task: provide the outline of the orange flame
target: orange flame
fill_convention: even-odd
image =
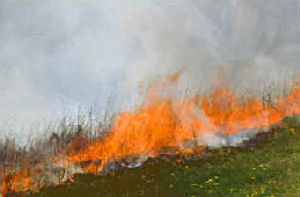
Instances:
[[[42,172],[43,168],[41,165],[34,169],[29,167],[28,166],[27,168],[25,164],[24,165],[22,169],[17,168],[13,168],[5,171],[2,168],[1,185],[1,192],[2,196],[6,196],[6,195],[9,191],[20,192],[24,192],[29,191],[36,192],[45,185],[44,180],[42,179],[37,179],[37,175]]]
[[[233,134],[243,130],[266,127],[279,122],[286,116],[296,113],[300,113],[300,89],[299,80],[294,80],[290,86],[291,90],[289,94],[284,97],[277,96],[274,101],[266,106],[263,100],[257,96],[251,96],[246,99],[236,94],[233,89],[227,88],[217,88],[208,95],[201,97],[195,96],[187,100],[177,100],[163,97],[158,94],[162,89],[178,81],[180,73],[176,73],[162,82],[156,83],[150,88],[149,93],[142,106],[135,112],[121,112],[110,133],[102,140],[91,142],[87,149],[76,154],[68,157],[69,162],[78,162],[98,160],[102,161],[101,165],[89,164],[84,168],[87,172],[94,173],[102,170],[105,165],[110,161],[120,160],[125,158],[129,155],[140,155],[157,156],[164,146],[175,146],[184,147],[185,140],[194,139],[200,142],[203,133],[211,132],[212,133]]]
[[[285,117],[294,114],[300,114],[300,79],[294,79],[289,86],[290,92],[284,96],[278,96],[266,104],[264,100],[257,96],[249,96],[246,98],[235,93],[234,89],[226,88],[216,88],[209,94],[201,97],[197,95],[188,99],[182,100],[178,100],[166,97],[159,94],[164,88],[176,83],[179,79],[181,72],[178,72],[162,81],[154,83],[149,90],[148,94],[141,107],[136,112],[125,111],[120,113],[115,123],[108,134],[101,140],[95,140],[90,142],[87,148],[78,152],[66,150],[67,155],[67,159],[63,162],[66,168],[73,164],[85,162],[88,163],[82,167],[86,172],[95,173],[102,172],[106,165],[111,161],[119,161],[131,155],[136,155],[155,156],[159,155],[164,147],[179,147],[184,152],[186,142],[192,139],[196,142],[195,147],[201,144],[203,134],[208,132],[213,133],[220,133],[226,135],[233,134],[247,129],[262,128],[278,123]],[[25,191],[27,190],[36,191],[45,184],[41,180],[38,184],[34,183],[34,178],[39,172],[35,170],[24,168],[20,170],[14,169],[13,173],[2,172],[1,192],[4,197],[9,190],[18,191]],[[62,159],[56,158],[54,164]]]

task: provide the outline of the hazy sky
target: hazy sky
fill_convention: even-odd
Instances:
[[[209,85],[214,72],[223,66],[230,72],[230,83],[242,86],[255,86],[274,79],[286,73],[290,75],[300,70],[300,5],[297,0],[293,1],[219,1],[189,1],[185,3],[170,1],[163,3],[159,1],[117,1],[100,3],[95,1],[1,1],[0,41],[1,73],[0,83],[1,91],[0,110],[1,135],[27,136],[29,132],[16,129],[41,120],[48,120],[73,110],[80,106],[94,105],[100,113],[105,107],[108,96],[113,96],[118,106],[134,102],[138,97],[136,88],[139,81],[152,81],[155,77],[168,73],[174,73],[182,68],[183,74],[180,80],[181,87],[188,86],[194,90]]]

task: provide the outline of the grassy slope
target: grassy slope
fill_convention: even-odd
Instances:
[[[140,168],[134,169],[126,169],[107,176],[102,176],[80,175],[76,176],[76,182],[67,188],[61,186],[45,189],[35,196],[43,197],[54,197],[105,196],[110,197],[114,196],[118,197],[127,196],[160,196],[164,197],[169,196],[175,197],[192,196],[279,196],[300,196],[300,127],[297,125],[295,134],[291,133],[289,128],[280,128],[273,137],[265,140],[254,149],[242,150],[233,150],[229,153],[226,149],[216,151],[208,158],[195,161],[189,161],[183,164],[175,165],[164,160],[160,160],[149,162]]]

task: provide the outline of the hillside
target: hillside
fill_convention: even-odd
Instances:
[[[167,196],[178,197],[186,196],[190,197],[195,196],[270,196],[300,196],[300,125],[296,118],[290,118],[269,133],[271,135],[262,135],[250,143],[255,144],[255,148],[224,148],[217,150],[211,151],[200,159],[195,160],[191,160],[177,164],[173,161],[168,161],[164,159],[157,159],[149,161],[139,168],[131,169],[124,169],[120,171],[113,172],[105,176],[83,175],[76,175],[74,183],[67,186],[57,186],[54,188],[45,188],[39,193],[29,196],[42,197],[64,197],[99,196],[104,197],[159,196],[163,197]]]

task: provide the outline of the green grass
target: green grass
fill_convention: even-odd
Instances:
[[[229,196],[274,196],[279,197],[300,196],[300,127],[295,125],[293,120],[289,120],[289,128],[278,128],[273,136],[258,143],[256,148],[252,149],[240,150],[234,149],[230,152],[226,148],[215,151],[206,158],[190,161],[177,165],[161,159],[149,162],[139,168],[133,169],[125,169],[106,176],[80,175],[75,175],[75,182],[67,187],[63,186],[59,186],[52,188],[46,188],[33,196],[40,197],[74,197],[85,196],[90,197],[94,196],[109,197],[131,197],[135,196],[164,197],[220,196],[224,197]],[[295,128],[296,133],[289,132],[291,127]]]

